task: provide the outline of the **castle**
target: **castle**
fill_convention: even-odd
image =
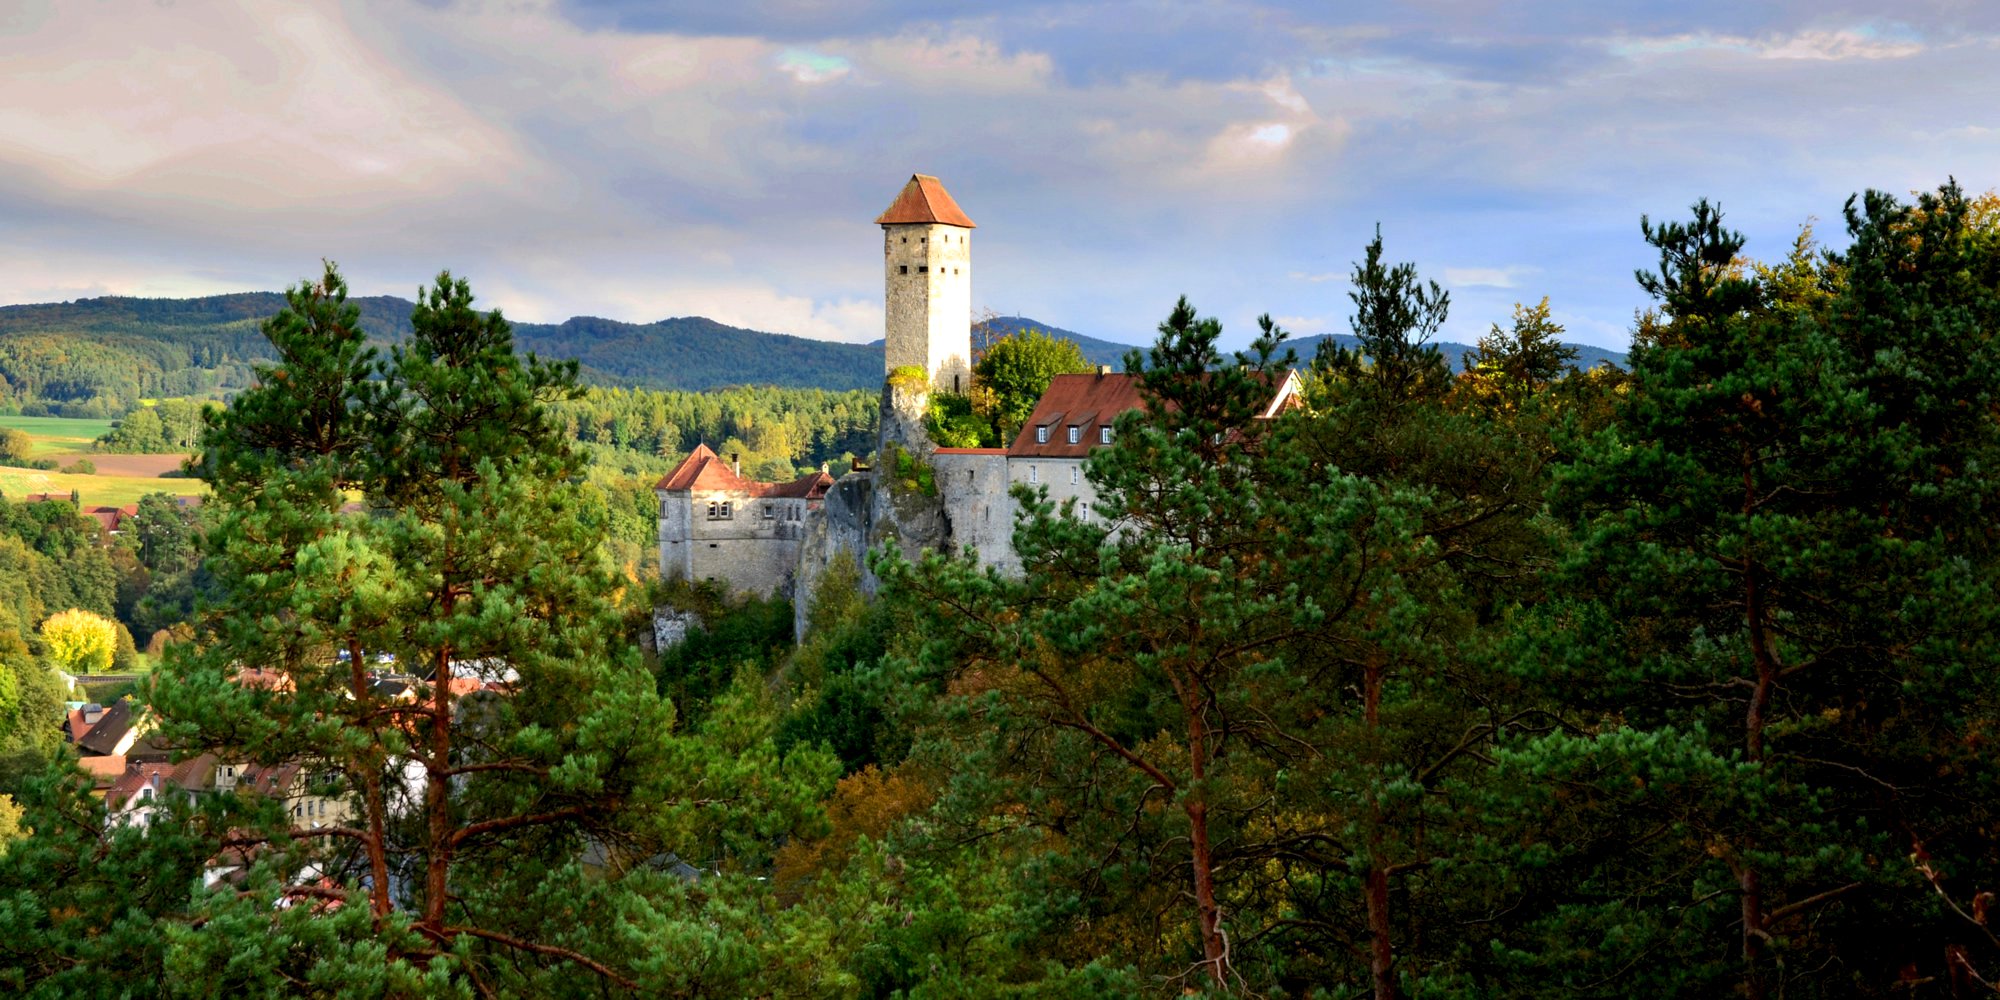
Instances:
[[[870,548],[891,540],[913,559],[922,549],[973,550],[981,562],[1011,573],[1020,567],[1011,542],[1016,507],[1008,489],[1015,482],[1043,489],[1057,502],[1072,498],[1087,513],[1096,495],[1082,468],[1091,450],[1111,444],[1116,417],[1142,405],[1136,377],[1100,367],[1095,373],[1056,376],[1008,448],[938,448],[924,431],[924,418],[932,392],[965,393],[972,387],[970,237],[974,224],[935,176],[913,175],[876,222],[882,227],[885,292],[885,361],[878,455],[896,447],[931,465],[936,497],[902,495],[875,470],[857,471],[836,481],[822,471],[785,484],[753,482],[703,444],[658,483],[660,571],[666,580],[720,581],[735,591],[792,596],[801,629],[815,582],[839,559],[859,565],[864,589],[873,589],[862,558]],[[1295,400],[1300,384],[1295,371],[1279,382],[1264,415],[1274,414]],[[926,378],[895,377],[899,370],[921,370]]]

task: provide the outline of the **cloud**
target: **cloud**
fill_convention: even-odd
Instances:
[[[1442,269],[1444,283],[1451,286],[1515,288],[1517,276],[1534,273],[1539,269],[1532,267],[1517,266],[1500,268],[1480,267],[1461,268],[1447,267]]]
[[[852,68],[848,60],[840,56],[824,54],[802,49],[788,49],[779,55],[777,62],[779,69],[803,84],[819,84],[837,80],[848,75]]]
[[[1692,32],[1666,36],[1616,38],[1607,47],[1614,54],[1628,59],[1711,52],[1739,54],[1759,59],[1829,61],[1901,59],[1923,54],[1927,48],[1920,38],[1907,31],[1886,31],[1869,26],[1832,30],[1807,30],[1794,33],[1759,37]]]

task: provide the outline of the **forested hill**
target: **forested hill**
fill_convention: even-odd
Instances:
[[[277,293],[241,293],[190,299],[96,298],[64,303],[0,307],[0,372],[13,399],[68,403],[103,398],[113,414],[140,397],[199,395],[244,387],[250,380],[250,363],[270,357],[258,324],[283,305]],[[698,317],[676,318],[643,325],[582,316],[559,324],[516,323],[518,348],[548,357],[578,359],[587,381],[608,385],[701,390],[731,385],[772,385],[840,390],[875,387],[882,376],[879,350],[736,328]],[[361,311],[363,327],[379,340],[393,343],[408,334],[412,303],[394,296],[352,298]]]

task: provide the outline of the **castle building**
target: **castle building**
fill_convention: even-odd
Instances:
[[[962,394],[971,387],[971,283],[970,234],[975,226],[935,176],[913,174],[889,208],[876,219],[884,233],[885,298],[885,375],[905,366],[924,369],[934,390]]]
[[[1074,498],[1084,516],[1094,516],[1095,489],[1082,472],[1089,453],[1112,443],[1116,418],[1144,405],[1137,377],[1100,368],[1095,374],[1056,375],[1014,441],[1006,448],[936,448],[922,427],[930,394],[971,390],[970,230],[975,227],[935,176],[914,174],[876,221],[884,231],[886,330],[881,440],[929,461],[937,491],[934,505],[898,503],[892,482],[861,470],[836,482],[822,471],[785,484],[753,482],[703,444],[658,483],[660,571],[666,580],[721,581],[735,591],[789,596],[801,608],[810,598],[813,582],[834,559],[854,558],[891,539],[909,554],[927,548],[956,552],[970,548],[981,562],[1009,573],[1020,571],[1012,540],[1016,509],[1009,488],[1016,483],[1045,490],[1057,503]],[[1273,416],[1297,400],[1299,376],[1293,371],[1272,382],[1273,395],[1262,416]],[[923,381],[893,377],[901,369],[922,370]]]
[[[763,594],[788,593],[808,519],[816,512],[834,479],[825,472],[815,472],[789,483],[766,483],[744,479],[735,463],[726,463],[704,444],[699,446],[654,487],[660,503],[658,540],[662,578],[695,582],[712,579],[726,582],[733,590]]]

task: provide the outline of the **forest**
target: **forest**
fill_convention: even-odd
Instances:
[[[1248,351],[1220,352],[1221,324],[1182,299],[1126,365],[1147,400],[1088,461],[1092,510],[1017,484],[1019,575],[1002,575],[962,553],[878,550],[820,586],[797,644],[787,602],[654,583],[617,565],[614,512],[589,469],[607,453],[657,459],[668,442],[715,434],[795,467],[866,443],[820,432],[864,401],[832,393],[736,410],[723,398],[586,389],[575,364],[525,357],[502,317],[476,310],[466,281],[444,274],[412,306],[408,336],[386,351],[367,334],[335,268],[294,287],[269,321],[263,376],[204,419],[195,467],[214,492],[189,530],[97,547],[53,503],[7,508],[4,538],[26,570],[0,610],[7,841],[0,859],[0,990],[23,996],[609,997],[1972,997],[2000,995],[2000,942],[1988,917],[2000,885],[2000,647],[2000,201],[1949,185],[1905,198],[1870,191],[1847,202],[1837,248],[1803,228],[1793,246],[1759,259],[1711,203],[1638,231],[1654,253],[1627,367],[1580,367],[1546,301],[1519,306],[1458,360],[1437,349],[1451,296],[1373,239],[1351,271],[1353,338],[1302,357],[1268,317]],[[160,796],[140,819],[111,807],[49,727],[55,638],[29,624],[67,603],[123,617],[119,559],[147,567],[162,602],[196,588],[140,697],[172,759],[303,766],[337,813],[316,820],[255,788]],[[1273,372],[1304,374],[1302,405],[1261,419]],[[654,611],[664,604],[692,616],[685,641],[658,649]]]

